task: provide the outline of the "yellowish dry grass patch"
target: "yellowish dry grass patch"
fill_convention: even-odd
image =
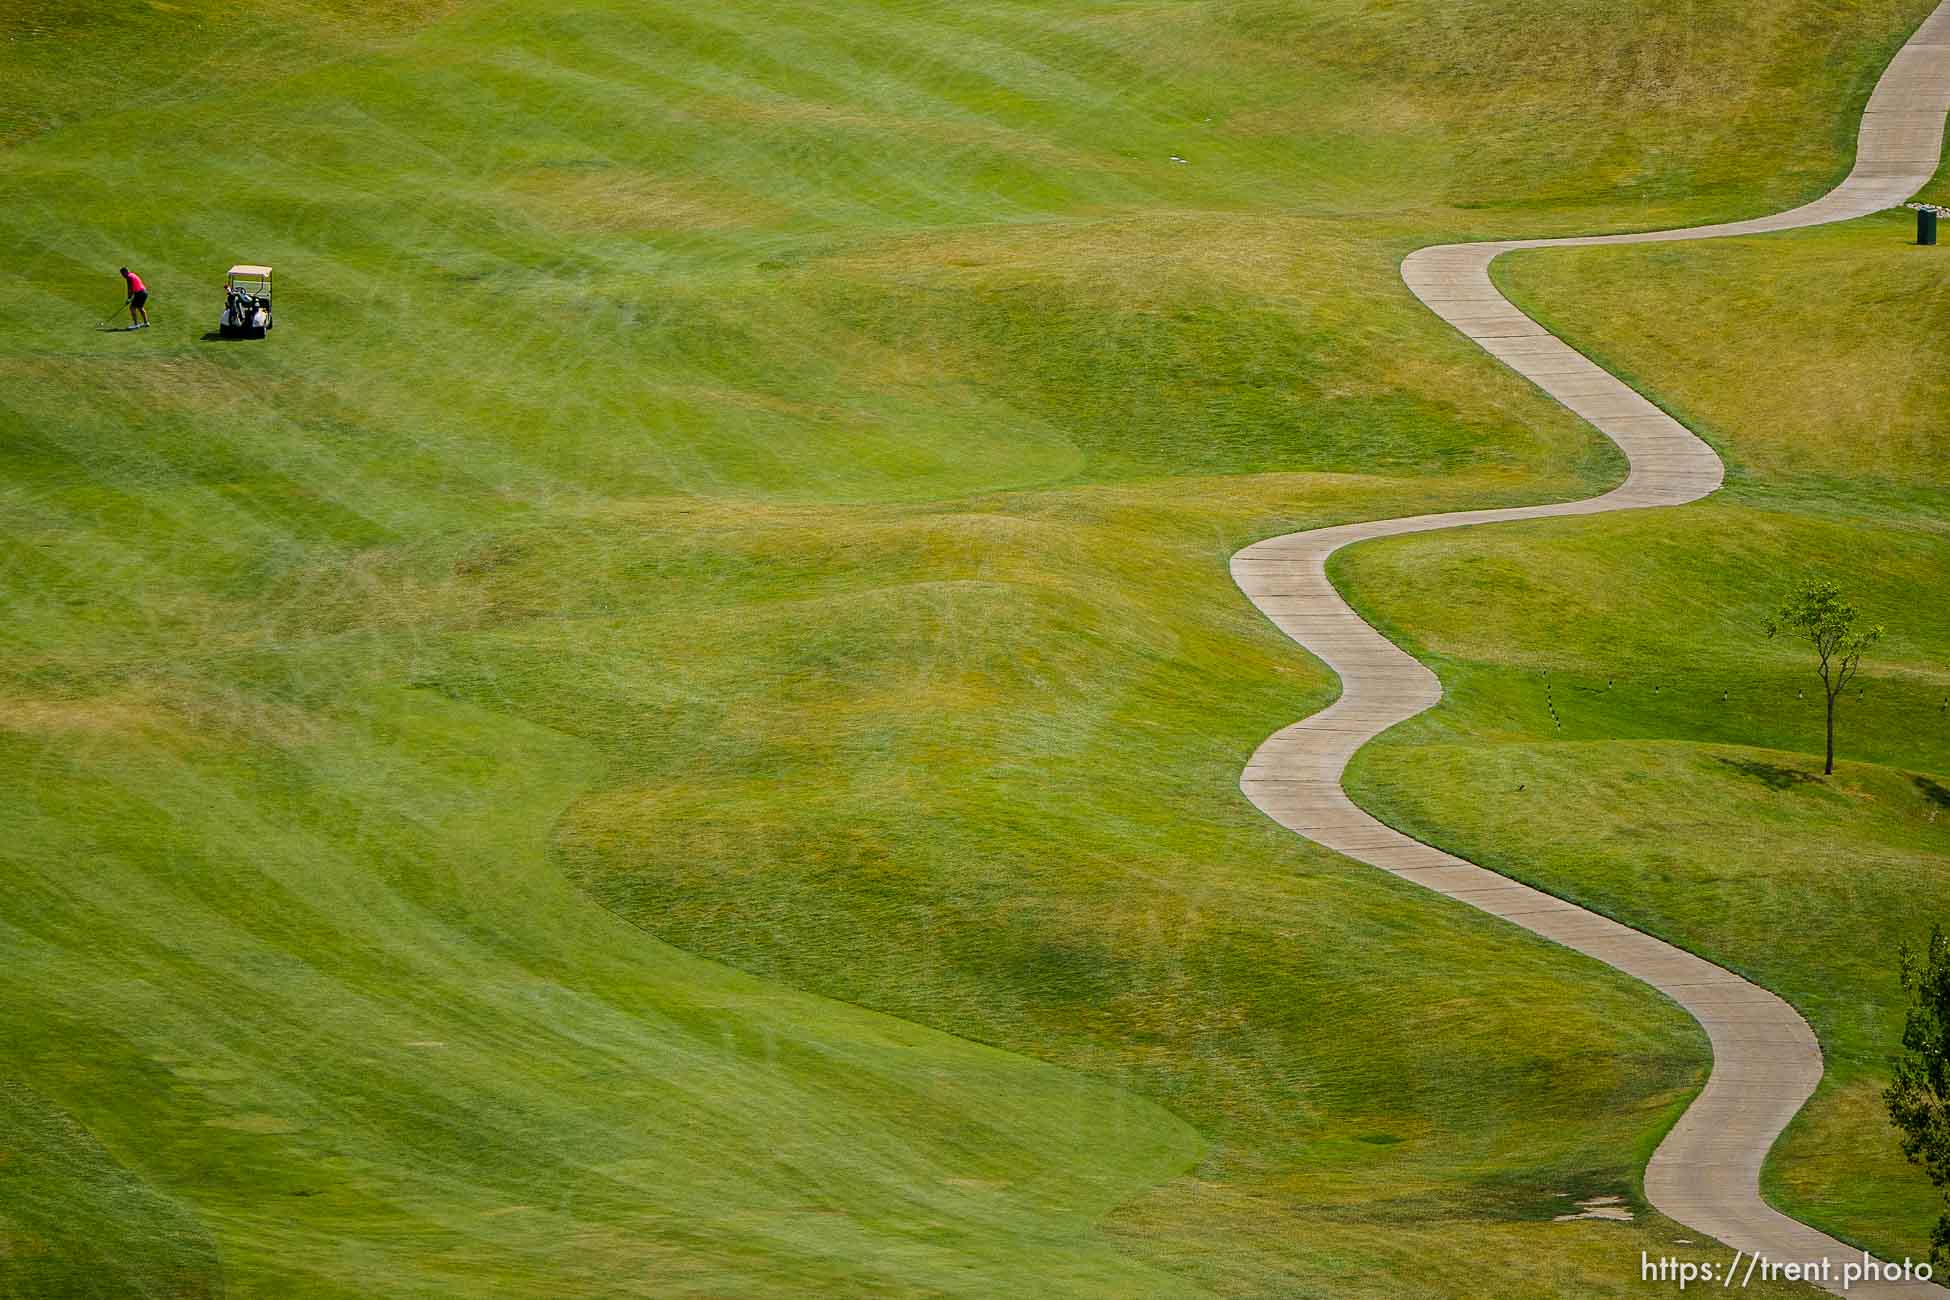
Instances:
[[[610,235],[633,233],[743,230],[782,223],[790,213],[767,204],[749,192],[726,187],[714,189],[697,178],[624,166],[605,166],[588,168],[546,167],[532,169],[508,180],[505,192],[539,221],[562,232]]]

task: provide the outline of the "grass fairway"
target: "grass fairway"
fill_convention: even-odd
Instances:
[[[1950,607],[1931,595],[1950,586],[1950,440],[1942,426],[1950,301],[1935,250],[1914,248],[1910,213],[1892,213],[1824,231],[1652,251],[1599,249],[1514,258],[1499,273],[1526,307],[1639,382],[1717,446],[1730,466],[1726,492],[1688,509],[1381,544],[1346,555],[1339,578],[1379,616],[1439,661],[1452,706],[1403,728],[1361,759],[1356,789],[1399,823],[1454,849],[1692,948],[1781,992],[1810,1018],[1828,1055],[1828,1079],[1769,1164],[1769,1191],[1783,1207],[1850,1239],[1896,1255],[1921,1252],[1938,1199],[1919,1171],[1902,1164],[1878,1096],[1901,1031],[1893,952],[1950,912]],[[1838,772],[1823,780],[1821,695],[1807,650],[1761,639],[1759,624],[1802,570],[1834,575],[1890,634],[1840,708]]]
[[[1553,1223],[1579,1194],[1622,1193],[1704,1072],[1705,1040],[1676,1010],[1613,973],[1291,839],[1236,794],[1244,755],[1334,688],[1231,589],[1224,558],[1253,537],[1343,519],[1590,493],[1621,468],[1583,427],[1430,318],[1399,285],[1399,256],[1435,239],[1666,224],[1784,207],[1840,176],[1865,91],[1929,0],[1703,0],[1677,15],[1582,3],[641,4],[306,4],[110,6],[0,16],[0,237],[14,254],[0,285],[0,749],[0,1180],[0,1294],[313,1296],[910,1293],[1635,1295],[1640,1250],[1705,1257],[1672,1223]],[[279,327],[263,346],[212,342],[222,268],[242,259],[279,267]],[[97,334],[125,262],[150,281],[153,330]],[[78,94],[115,63],[140,69],[117,94]]]

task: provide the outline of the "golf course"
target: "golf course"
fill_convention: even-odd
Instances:
[[[1263,741],[1354,689],[1234,583],[1233,556],[1269,539],[1408,516],[1583,502],[1628,482],[1622,447],[1418,300],[1403,264],[1426,247],[1673,229],[1787,213],[1844,183],[1875,88],[1936,0],[1040,0],[734,0],[74,1],[0,7],[0,789],[0,1297],[1611,1296],[1661,1294],[1642,1257],[1724,1267],[1735,1248],[1648,1197],[1647,1166],[1716,1066],[1708,1034],[1678,1001],[1598,959],[1286,829],[1240,788]],[[1943,1196],[1903,1154],[1881,1102],[1903,1027],[1896,954],[1950,912],[1950,250],[1918,245],[1906,193],[1830,224],[1697,241],[1514,249],[1487,269],[1496,292],[1710,448],[1725,482],[1665,503],[1361,540],[1324,562],[1338,600],[1435,673],[1441,701],[1353,753],[1345,793],[1388,828],[1704,962],[1791,1007],[1819,1044],[1819,1082],[1758,1172],[1767,1205],[1858,1253],[1925,1260]],[[1835,773],[1824,776],[1821,686],[1806,646],[1762,631],[1793,581],[1832,577],[1885,633],[1841,703]],[[277,329],[221,338],[226,267],[276,267]],[[130,330],[121,266],[147,283],[149,328]],[[1755,1276],[1743,1295],[1815,1296],[1809,1284]],[[1918,199],[1950,204],[1927,159]]]

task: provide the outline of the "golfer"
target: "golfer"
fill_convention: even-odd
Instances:
[[[121,267],[119,272],[125,281],[128,295],[128,307],[131,319],[130,329],[147,328],[149,324],[146,312],[147,290],[142,279],[126,267]]]

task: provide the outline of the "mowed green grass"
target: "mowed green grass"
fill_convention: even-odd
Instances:
[[[1639,383],[1716,445],[1729,465],[1728,487],[1710,501],[1678,510],[1484,530],[1365,547],[1343,557],[1343,586],[1439,665],[1451,704],[1390,736],[1358,762],[1356,789],[1400,825],[1705,954],[1783,993],[1812,1021],[1827,1054],[1828,1081],[1769,1164],[1767,1185],[1779,1204],[1852,1240],[1894,1253],[1920,1252],[1937,1197],[1897,1153],[1879,1098],[1902,1025],[1893,951],[1950,915],[1950,605],[1938,597],[1950,584],[1950,442],[1942,423],[1950,300],[1937,250],[1914,247],[1911,215],[1901,211],[1823,231],[1641,251],[1587,250],[1512,258],[1498,273],[1527,307]],[[1821,690],[1805,647],[1763,639],[1760,623],[1802,572],[1831,575],[1888,635],[1840,706],[1838,772],[1823,780]]]
[[[22,1294],[802,1294],[812,1291],[1581,1295],[1635,1293],[1639,1250],[1705,1253],[1668,1222],[1554,1224],[1578,1194],[1635,1192],[1641,1161],[1705,1072],[1704,1039],[1674,1008],[1601,968],[1298,842],[1243,804],[1234,782],[1253,745],[1335,689],[1230,588],[1224,559],[1255,536],[1350,518],[1589,493],[1619,474],[1616,455],[1413,303],[1395,273],[1404,251],[1439,238],[1657,224],[1782,207],[1838,177],[1865,89],[1927,2],[1709,4],[1625,18],[1598,4],[1321,4],[427,5],[107,8],[6,19],[0,358],[6,871],[0,902],[0,1289]],[[210,342],[223,267],[242,259],[280,268],[279,330],[261,347]],[[154,330],[95,334],[125,261],[150,280]],[[111,64],[132,69],[114,95],[82,93]]]

